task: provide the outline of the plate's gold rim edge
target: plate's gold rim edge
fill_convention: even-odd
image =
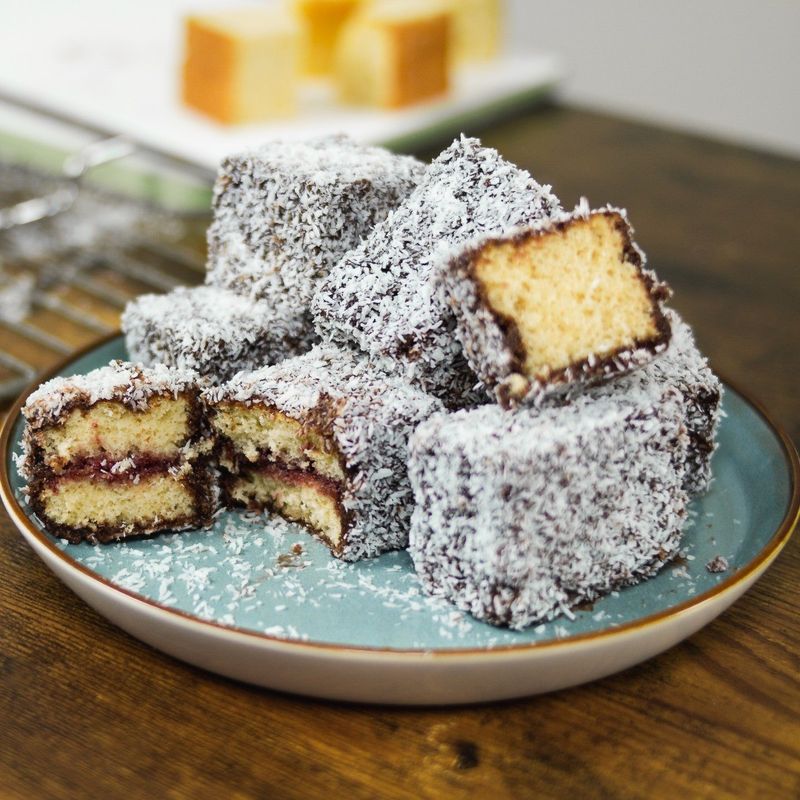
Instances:
[[[399,648],[342,645],[321,642],[290,640],[255,631],[201,619],[187,612],[165,606],[122,587],[99,575],[69,556],[55,544],[51,537],[36,528],[14,495],[7,470],[11,433],[25,400],[41,383],[55,376],[76,361],[120,336],[120,331],[115,331],[91,342],[60,361],[28,385],[10,407],[0,430],[0,496],[13,523],[21,521],[28,532],[44,547],[69,567],[129,599],[188,622],[228,634],[235,634],[292,648],[339,655],[403,657],[444,659],[467,656],[487,657],[509,655],[560,647],[570,647],[603,638],[618,637],[686,614],[732,590],[762,568],[766,569],[783,549],[800,522],[800,457],[791,439],[780,424],[774,421],[761,402],[753,398],[734,383],[720,376],[721,380],[758,412],[781,443],[790,478],[790,500],[785,515],[773,535],[759,553],[741,569],[708,591],[675,606],[615,627],[542,642],[505,645],[489,648],[449,648],[445,649]]]

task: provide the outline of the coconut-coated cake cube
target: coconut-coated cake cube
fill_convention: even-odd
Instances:
[[[240,371],[250,371],[306,352],[316,343],[317,338],[308,315],[300,314],[284,303],[258,300],[213,286],[200,286],[191,288],[180,287],[164,295],[141,295],[127,305],[121,321],[129,357],[150,366],[159,363],[172,367],[191,370],[215,383],[224,382]]]
[[[653,363],[649,368],[663,384],[673,386],[683,395],[685,410],[685,422],[689,437],[684,488],[691,494],[699,494],[708,490],[712,481],[711,461],[717,446],[716,436],[722,412],[721,405],[724,392],[722,383],[709,366],[706,358],[697,347],[691,327],[675,311],[667,309],[667,313],[673,332],[671,343],[664,355]]]
[[[670,291],[644,265],[644,253],[635,245],[625,212],[611,207],[592,212],[584,203],[573,212],[557,214],[499,236],[482,236],[439,259],[434,272],[444,301],[456,316],[456,333],[472,369],[503,406],[539,401],[544,394],[599,382],[648,363],[667,348],[671,331],[662,306]]]
[[[519,408],[509,412],[494,404],[467,411],[435,415],[417,429],[410,443],[409,473],[416,503],[411,525],[409,551],[425,590],[490,623],[519,629],[564,613],[578,604],[652,575],[677,552],[686,515],[687,495],[682,486],[687,439],[683,421],[683,400],[677,391],[667,389],[657,403],[646,393],[637,391],[601,398],[579,396],[567,405]]]
[[[167,529],[180,530],[209,524],[216,502],[216,485],[209,464],[209,444],[204,434],[203,414],[194,373],[158,365],[152,369],[122,361],[114,361],[85,375],[52,378],[29,396],[21,411],[26,421],[19,472],[26,479],[28,503],[50,532],[74,542],[84,540],[105,542]]]
[[[208,264],[207,283],[271,302],[280,302],[294,308],[298,314],[305,314],[319,282],[328,274],[329,269],[414,189],[425,167],[413,157],[395,155],[382,148],[364,146],[345,136],[328,136],[301,142],[273,141],[256,149],[227,157],[221,164],[213,195],[213,219],[208,232]]]
[[[561,208],[557,198],[527,172],[504,160],[495,150],[483,147],[478,139],[461,137],[435,159],[412,194],[333,268],[316,293],[312,308],[317,328],[323,339],[341,344],[355,343],[367,354],[393,361],[398,372],[450,406],[457,406],[466,386],[471,390],[477,382],[465,362],[460,344],[454,335],[455,320],[452,313],[434,290],[432,265],[438,252],[471,240],[481,234],[499,235],[516,226],[547,218]]]
[[[632,392],[645,392],[655,401],[667,390],[677,391],[683,399],[684,421],[688,436],[683,488],[691,495],[703,493],[709,488],[712,479],[711,460],[717,446],[716,435],[721,414],[722,383],[709,367],[707,360],[697,348],[691,327],[672,308],[665,310],[672,332],[670,343],[663,354],[642,368],[631,372],[605,384],[591,388],[588,393],[595,398]]]

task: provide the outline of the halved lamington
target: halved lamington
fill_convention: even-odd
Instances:
[[[381,148],[363,146],[344,136],[329,136],[302,142],[272,142],[248,152],[228,157],[222,162],[213,195],[213,220],[208,232],[208,283],[259,299],[278,301],[293,308],[297,314],[305,315],[312,295],[331,267],[411,192],[422,175],[424,166],[414,158],[395,155]]]
[[[297,314],[282,301],[259,301],[218,287],[201,286],[192,288],[180,287],[165,295],[142,295],[129,303],[122,317],[122,328],[125,333],[127,350],[132,359],[150,366],[160,363],[173,367],[191,370],[215,383],[224,382],[240,371],[250,371],[308,351],[318,340],[306,317]]]
[[[407,441],[417,424],[442,407],[439,402],[398,379],[382,375],[352,352],[322,345],[304,355],[252,373],[239,375],[226,385],[206,390],[205,397],[210,409],[210,420],[219,442],[223,498],[229,505],[272,509],[288,519],[302,523],[327,544],[335,556],[351,561],[406,546],[412,497],[406,469]]]
[[[84,540],[104,542],[168,529],[177,530],[209,524],[214,509],[215,490],[208,462],[208,442],[204,435],[201,403],[193,374],[160,366],[151,369],[115,360],[107,366],[79,376],[53,378],[29,396],[22,411],[25,418],[24,451],[19,467],[27,482],[28,503],[50,532],[74,542]]]
[[[673,334],[665,353],[641,369],[633,371],[615,380],[590,389],[589,394],[594,397],[622,395],[631,392],[645,392],[656,402],[665,391],[677,391],[683,399],[684,419],[688,439],[683,486],[690,495],[704,492],[708,489],[712,478],[711,460],[716,448],[716,433],[720,419],[723,390],[721,382],[709,367],[707,360],[697,348],[691,328],[673,309],[664,309]]]
[[[546,393],[567,389],[576,384],[594,384],[647,363],[667,348],[671,328],[661,305],[670,292],[644,265],[644,255],[634,242],[624,211],[608,208],[591,212],[585,204],[569,214],[561,214],[500,236],[484,236],[442,258],[437,265],[437,279],[445,300],[455,315],[457,334],[472,369],[504,406],[539,398]]]
[[[416,190],[357,247],[345,255],[319,287],[312,306],[317,328],[324,340],[342,344],[354,343],[374,358],[384,358],[399,373],[453,407],[463,405],[477,381],[466,362],[454,333],[454,316],[434,291],[432,265],[439,248],[449,248],[484,234],[501,235],[510,228],[548,218],[561,207],[547,186],[539,185],[529,173],[503,160],[495,150],[482,147],[478,139],[460,138],[433,161]]]
[[[682,485],[687,438],[683,424],[683,402],[678,392],[666,389],[655,403],[649,393],[637,391],[600,398],[579,395],[570,404],[505,410],[495,404],[447,415],[436,415],[420,426],[410,441],[409,473],[417,505],[412,517],[409,551],[426,592],[447,598],[458,607],[493,624],[519,628],[554,617],[614,589],[634,583],[653,574],[678,551],[688,497]]]

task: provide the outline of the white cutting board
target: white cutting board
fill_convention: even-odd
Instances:
[[[0,95],[112,134],[122,133],[155,150],[213,169],[224,155],[275,138],[303,138],[326,133],[345,132],[363,142],[380,143],[405,140],[444,126],[456,128],[498,106],[509,106],[553,85],[561,75],[557,58],[544,54],[505,56],[487,64],[465,68],[457,73],[453,90],[447,98],[403,110],[388,112],[345,108],[334,103],[331,88],[323,83],[305,85],[302,94],[300,115],[289,121],[239,126],[222,126],[180,105],[178,79],[182,57],[182,17],[189,11],[247,5],[243,0],[134,0],[0,0]]]

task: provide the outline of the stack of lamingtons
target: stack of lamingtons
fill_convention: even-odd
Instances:
[[[34,509],[52,532],[74,539],[103,540],[206,523],[212,506],[266,508],[308,527],[338,556],[351,561],[407,546],[425,589],[490,622],[521,628],[654,573],[677,553],[690,496],[707,488],[722,389],[679,316],[664,305],[670,292],[645,265],[624,212],[610,207],[592,211],[584,201],[568,213],[550,190],[476,140],[461,137],[428,166],[338,137],[294,145],[278,143],[224,161],[216,184],[206,286],[132,302],[123,318],[128,350],[140,367],[118,362],[81,378],[55,379],[30,396],[24,410],[29,425],[22,465]],[[141,491],[150,485],[150,505],[114,499]]]

